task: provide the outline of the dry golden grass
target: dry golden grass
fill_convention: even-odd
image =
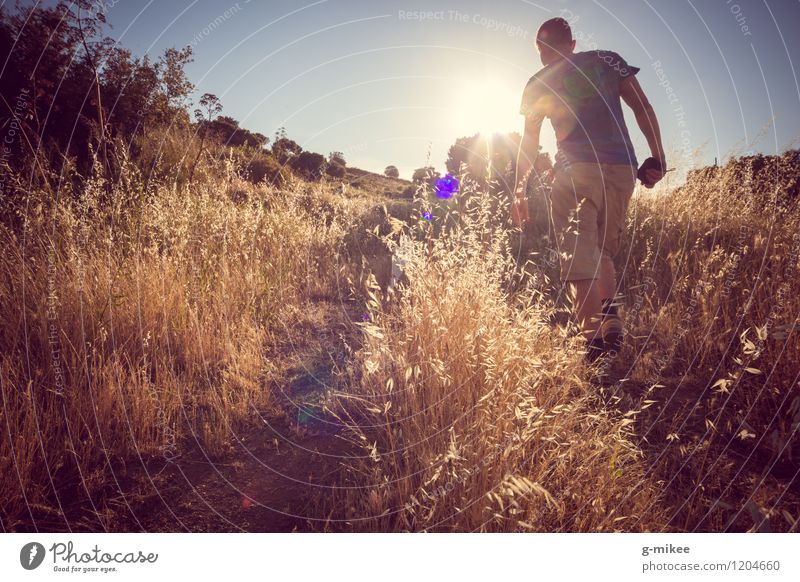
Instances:
[[[800,507],[797,432],[800,422],[800,327],[800,210],[796,207],[797,165],[790,155],[756,163],[742,161],[694,175],[685,187],[633,199],[624,249],[618,263],[625,299],[627,344],[611,368],[611,385],[600,386],[582,360],[581,342],[566,323],[554,263],[547,264],[547,226],[540,212],[532,230],[520,238],[495,218],[508,214],[502,202],[478,191],[460,192],[447,229],[414,219],[425,203],[392,202],[351,187],[294,181],[279,189],[243,182],[230,163],[200,166],[195,185],[166,186],[158,175],[148,182],[122,161],[122,182],[110,191],[98,180],[75,192],[40,188],[3,207],[0,305],[5,323],[0,340],[0,478],[2,525],[6,530],[47,529],[114,527],[119,470],[134,460],[171,457],[197,445],[210,455],[224,455],[231,431],[274,401],[266,386],[281,382],[283,370],[271,359],[286,332],[309,315],[318,300],[358,301],[362,291],[371,320],[363,323],[363,343],[346,365],[340,392],[328,404],[365,457],[343,459],[342,488],[319,497],[319,515],[330,516],[329,529],[463,531],[796,531]],[[390,271],[385,245],[394,246],[399,229],[413,235],[415,252],[398,293],[383,293]]]
[[[364,325],[364,348],[356,354],[351,380],[338,399],[354,438],[362,441],[371,458],[352,467],[352,480],[362,488],[348,489],[329,503],[336,519],[351,520],[354,528],[381,531],[407,530],[488,531],[624,530],[636,516],[659,513],[659,490],[653,480],[644,479],[641,452],[632,443],[631,418],[615,417],[597,406],[591,387],[581,378],[579,343],[547,324],[549,306],[529,299],[537,293],[531,285],[512,298],[508,291],[515,267],[504,228],[492,225],[487,212],[492,203],[487,196],[476,195],[462,214],[461,227],[415,242],[415,258],[407,269],[408,285],[399,296],[384,302],[374,287],[370,323]],[[636,494],[624,500],[623,496],[638,482]]]
[[[631,209],[627,244],[619,265],[626,297],[628,343],[614,364],[617,382],[601,389],[580,359],[579,344],[554,322],[547,281],[554,276],[553,265],[543,264],[546,223],[539,222],[520,248],[537,252],[524,285],[514,281],[508,233],[486,216],[491,203],[478,193],[467,193],[482,203],[461,216],[462,229],[420,238],[400,297],[383,297],[373,288],[372,321],[364,325],[364,348],[357,354],[346,385],[333,405],[366,453],[365,460],[350,462],[346,488],[325,503],[332,519],[328,527],[375,531],[555,531],[796,530],[800,507],[794,483],[799,465],[796,432],[800,422],[798,327],[800,275],[800,212],[785,190],[798,171],[786,158],[777,161],[773,183],[738,163],[694,176],[683,189],[636,198]]]
[[[282,372],[263,356],[276,337],[303,315],[303,306],[318,296],[336,297],[340,291],[339,272],[333,269],[346,226],[365,207],[362,200],[333,197],[330,186],[294,182],[283,190],[247,184],[230,171],[223,177],[180,188],[152,184],[147,197],[140,194],[143,180],[129,167],[122,182],[108,194],[99,180],[74,195],[38,189],[4,212],[18,215],[0,226],[1,263],[0,307],[4,323],[0,341],[0,381],[2,392],[0,455],[0,488],[3,492],[2,521],[5,530],[36,526],[63,530],[88,509],[114,527],[100,489],[116,491],[116,474],[130,459],[173,458],[195,444],[212,456],[223,451],[231,430],[257,407],[271,404],[266,382]],[[331,215],[326,219],[319,208],[327,203]]]
[[[700,170],[685,186],[655,197],[639,197],[631,208],[623,283],[628,292],[630,342],[622,355],[628,376],[643,388],[645,398],[660,401],[643,421],[642,435],[652,442],[657,453],[652,472],[663,478],[674,509],[670,516],[671,526],[708,531],[762,529],[797,530],[798,506],[796,481],[800,460],[797,429],[800,424],[800,327],[800,299],[793,290],[800,288],[800,216],[797,194],[797,152],[790,152],[780,157],[742,159],[723,167]]]

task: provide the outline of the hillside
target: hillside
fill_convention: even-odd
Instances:
[[[384,175],[353,167],[347,167],[347,173],[344,179],[352,186],[365,190],[372,193],[382,193],[387,196],[392,197],[404,197],[408,198],[413,197],[413,193],[409,189],[413,184],[409,181],[397,178],[391,178]]]
[[[623,286],[626,344],[619,356],[602,369],[587,368],[565,311],[544,220],[521,234],[506,227],[503,201],[466,186],[452,202],[456,230],[412,213],[416,201],[389,196],[409,183],[350,168],[347,177],[361,186],[291,179],[282,188],[243,181],[237,172],[204,159],[193,184],[157,184],[152,196],[136,197],[144,185],[135,173],[112,185],[100,179],[84,185],[79,198],[54,197],[45,184],[35,187],[25,200],[28,210],[4,211],[1,307],[6,325],[1,339],[5,436],[0,442],[3,527],[13,531],[183,531],[406,531],[796,531],[800,500],[796,485],[800,455],[796,433],[800,417],[800,327],[800,214],[797,197],[797,152],[747,159],[693,172],[685,185],[670,192],[634,197],[619,266]],[[387,293],[392,251],[400,228],[414,240],[402,287]],[[23,305],[16,290],[27,289]]]
[[[687,176],[687,183],[681,190],[705,193],[711,188],[724,188],[732,192],[749,194],[752,198],[770,202],[789,203],[797,200],[800,193],[800,150],[790,150],[779,156],[761,154],[732,159],[723,166],[710,166],[690,171]]]

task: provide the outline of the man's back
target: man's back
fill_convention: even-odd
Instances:
[[[557,165],[578,162],[589,162],[637,166],[636,156],[624,120],[620,97],[620,83],[626,77],[637,73],[640,69],[629,65],[617,54],[610,51],[588,51],[567,55],[562,59],[543,68],[530,79],[524,91],[520,111],[524,115],[538,112],[551,119],[558,143]]]

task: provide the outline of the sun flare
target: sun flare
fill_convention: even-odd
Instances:
[[[521,92],[513,89],[506,83],[493,79],[485,79],[471,81],[463,84],[458,89],[453,100],[453,107],[452,112],[454,125],[461,134],[465,135],[478,132],[483,134],[517,132],[522,131],[523,119],[519,113],[519,108]]]

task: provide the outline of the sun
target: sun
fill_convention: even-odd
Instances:
[[[496,79],[486,78],[486,79],[466,81],[461,83],[453,94],[452,111],[453,124],[459,135],[470,135],[476,133],[488,135],[495,133],[521,132],[523,127],[523,118],[519,113],[521,91],[513,90],[508,84]]]

